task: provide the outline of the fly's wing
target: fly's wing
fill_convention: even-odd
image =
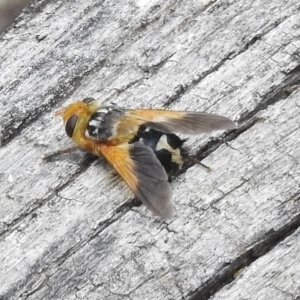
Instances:
[[[126,120],[129,124],[131,119],[135,120],[136,123],[143,124],[154,129],[168,133],[176,132],[186,134],[192,134],[207,133],[216,130],[223,130],[232,129],[236,128],[236,123],[225,117],[218,115],[201,112],[179,111],[157,110],[143,110],[126,110],[126,117],[124,121],[126,127]]]
[[[139,142],[131,144],[123,144],[116,146],[109,146],[99,144],[100,150],[103,155],[116,170],[132,190],[137,197],[141,200],[143,204],[155,214],[164,219],[168,219],[174,217],[174,211],[171,196],[171,190],[168,181],[168,177],[164,169],[150,148]]]

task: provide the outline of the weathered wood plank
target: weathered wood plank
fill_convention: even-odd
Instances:
[[[29,1],[30,0],[0,0],[0,34],[8,27],[9,27],[20,14],[24,8],[28,5]]]
[[[263,255],[299,225],[299,125],[300,119],[299,92],[295,91],[300,79],[299,63],[300,19],[298,1],[273,1],[269,3],[257,0],[247,4],[237,1],[195,2],[159,1],[113,2],[75,1],[70,2],[42,1],[34,4],[17,26],[5,33],[0,41],[0,121],[2,133],[2,146],[0,150],[0,299],[142,299],[206,299],[222,287],[238,269],[251,264],[256,257]],[[104,160],[96,161],[81,153],[65,156],[52,163],[43,163],[41,157],[51,151],[71,145],[64,133],[61,122],[52,117],[55,107],[89,95],[104,100],[119,89],[119,97],[113,101],[119,105],[131,107],[165,107],[173,109],[202,110],[219,113],[240,121],[244,125],[237,131],[226,135],[215,134],[214,141],[202,136],[189,139],[189,146],[215,170],[209,174],[196,165],[172,182],[177,217],[167,224],[163,224],[142,207],[132,209],[123,204],[133,196]],[[233,286],[237,295],[244,286],[237,281],[215,295],[223,300]],[[255,270],[256,261],[250,274],[261,274],[263,266]],[[283,251],[288,258],[294,252]],[[299,294],[296,286],[293,295]]]
[[[300,261],[299,240],[299,228],[298,230],[275,248],[269,253],[255,262],[248,268],[243,270],[243,272],[239,278],[233,283],[224,289],[214,297],[212,297],[213,300],[224,299],[253,299],[253,294],[255,299],[277,299],[288,300],[299,299],[300,289],[299,265]]]

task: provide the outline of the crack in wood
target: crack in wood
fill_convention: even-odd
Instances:
[[[211,139],[203,146],[196,152],[195,157],[200,161],[204,159],[217,149],[222,145],[227,143],[235,139],[244,132],[249,129],[261,120],[258,113],[266,109],[270,106],[275,104],[285,99],[291,95],[295,90],[293,87],[299,88],[300,78],[300,64],[290,73],[291,77],[288,79],[281,85],[274,90],[263,96],[264,101],[261,101],[251,112],[247,112],[241,115],[237,123],[243,124],[236,129],[226,132],[219,137]],[[196,164],[194,162],[185,165],[179,172],[178,175],[184,173],[189,168]]]
[[[89,235],[86,239],[82,240],[71,247],[65,252],[50,263],[45,266],[42,262],[37,261],[31,268],[34,270],[39,270],[39,276],[44,280],[39,281],[28,291],[23,292],[22,296],[26,299],[34,294],[44,287],[47,283],[48,278],[52,275],[47,274],[48,270],[53,270],[51,266],[60,267],[71,257],[97,237],[110,226],[124,216],[129,210],[129,209],[126,205],[122,205],[117,213],[116,210],[110,217],[102,221],[98,224],[96,229],[92,229],[93,233]],[[19,282],[20,286],[27,284],[31,279],[28,277],[24,279],[24,282]],[[13,289],[9,291],[8,290],[7,295],[14,293]],[[2,299],[6,299],[4,294]],[[31,273],[34,274],[35,272]]]
[[[235,58],[248,50],[257,42],[261,40],[263,36],[267,34],[288,18],[288,17],[279,20],[270,28],[264,32],[259,33],[252,37],[249,41],[245,43],[245,45],[241,47],[239,51],[235,52],[234,51],[230,52],[210,69],[204,72],[196,78],[192,80],[190,84],[184,83],[181,84],[176,87],[174,92],[166,101],[162,107],[167,107],[169,106],[178,100],[189,90],[194,87],[198,84],[205,78],[211,74],[217,71],[226,62]],[[298,67],[290,72],[284,75],[291,75],[297,71]],[[300,79],[298,77],[297,84]],[[289,81],[287,77],[286,81]],[[267,95],[264,96],[267,97]]]
[[[67,181],[53,189],[49,196],[34,203],[32,203],[27,211],[23,212],[9,223],[5,224],[6,228],[1,232],[0,233],[0,238],[2,238],[8,234],[16,229],[19,225],[21,223],[26,219],[29,218],[35,218],[32,216],[36,216],[36,214],[37,210],[45,205],[51,200],[52,200],[54,196],[60,197],[59,192],[63,190],[78,177],[85,171],[90,167],[91,163],[97,159],[97,157],[91,155],[87,155],[83,162],[77,166],[79,166],[79,169],[70,177],[69,177]]]
[[[180,99],[185,93],[187,91],[194,87],[206,77],[215,72],[230,58],[233,52],[230,52],[221,60],[214,66],[210,69],[204,72],[196,78],[192,80],[190,84],[186,84],[184,83],[177,86],[172,96],[169,97],[163,105],[163,107],[168,107],[176,101]]]
[[[37,107],[32,111],[28,112],[23,115],[21,120],[17,120],[12,118],[8,126],[3,128],[1,135],[0,146],[5,146],[22,132],[26,127],[39,119],[43,115],[49,112],[52,108],[56,106],[69,96],[73,94],[74,90],[79,87],[83,79],[95,70],[96,66],[98,69],[100,65],[102,68],[106,60],[107,59],[103,59],[95,66],[90,69],[84,70],[86,71],[81,70],[78,75],[73,77],[70,81],[68,85],[68,90],[65,89],[64,83],[57,87],[56,91],[53,91],[53,95],[47,104],[41,105]]]
[[[254,245],[249,246],[249,249],[241,255],[233,260],[234,261],[229,262],[213,276],[207,281],[202,284],[202,286],[188,295],[187,300],[207,300],[213,295],[214,295],[225,286],[235,280],[235,274],[244,268],[250,265],[258,259],[263,256],[269,252],[281,242],[289,236],[294,233],[296,229],[300,227],[300,214],[293,218],[289,223],[278,229],[271,230],[260,237]],[[298,193],[297,198],[297,202],[300,198],[300,195]],[[295,198],[295,194],[294,196],[291,198]]]
[[[278,85],[278,86],[273,88],[270,92],[262,96],[262,100],[251,112],[247,111],[241,115],[239,121],[240,123],[244,122],[248,120],[254,116],[260,111],[267,109],[271,105],[273,105],[280,101],[285,99],[289,97],[295,90],[299,88],[300,80],[300,64],[288,73],[288,77],[283,80],[282,84]]]

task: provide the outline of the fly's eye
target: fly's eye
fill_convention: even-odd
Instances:
[[[95,101],[95,99],[93,98],[86,98],[81,101],[88,104]]]
[[[67,121],[65,126],[65,130],[67,134],[71,139],[75,128],[78,118],[78,116],[76,115],[74,115],[70,117]]]

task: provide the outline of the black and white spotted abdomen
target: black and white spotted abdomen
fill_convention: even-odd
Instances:
[[[183,163],[183,151],[182,146],[185,140],[180,139],[176,134],[165,133],[154,129],[144,128],[139,131],[134,141],[138,140],[144,143],[145,145],[150,147],[168,174],[176,171],[182,167]]]

